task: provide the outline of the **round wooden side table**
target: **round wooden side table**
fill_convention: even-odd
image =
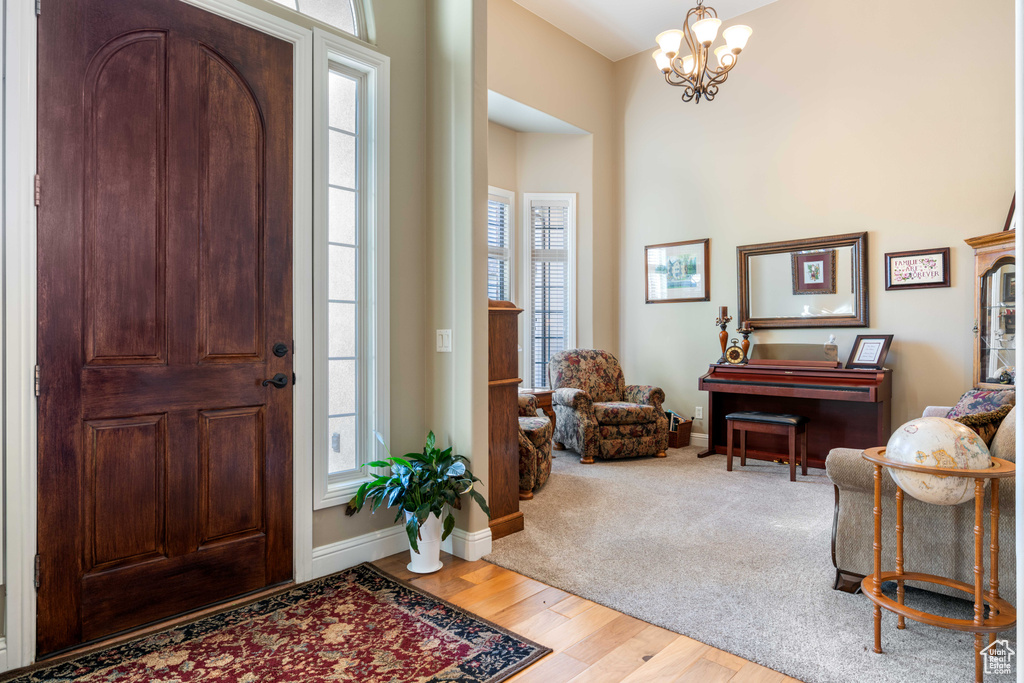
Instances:
[[[917,465],[891,460],[885,457],[885,447],[865,450],[863,457],[874,465],[874,507],[873,574],[864,578],[861,585],[863,593],[874,603],[874,652],[881,653],[881,609],[886,609],[898,615],[897,629],[905,629],[905,618],[938,627],[975,634],[975,681],[983,682],[982,651],[985,646],[983,634],[989,634],[989,644],[994,643],[996,633],[1013,628],[1016,624],[1016,612],[1013,606],[999,596],[998,564],[999,480],[1015,476],[1015,464],[993,456],[991,467],[985,470],[965,470]],[[896,492],[896,572],[881,572],[881,516],[882,510],[881,487],[883,467],[941,476],[951,476],[974,479],[975,541],[974,585],[935,575],[904,571],[903,538],[903,506],[904,492],[898,485]],[[907,607],[904,603],[904,582],[909,580],[940,585],[974,595],[974,616],[973,620],[948,618]],[[992,480],[990,512],[990,579],[988,592],[983,589],[984,563],[984,501],[986,480]],[[897,581],[897,600],[891,600],[880,591],[885,581]],[[989,617],[984,616],[986,601],[989,606]]]

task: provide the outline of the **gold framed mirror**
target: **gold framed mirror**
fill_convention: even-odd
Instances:
[[[867,232],[741,246],[737,247],[738,267],[739,322],[753,329],[823,327],[868,327]]]

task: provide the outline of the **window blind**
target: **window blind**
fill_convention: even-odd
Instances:
[[[532,385],[536,387],[548,387],[548,362],[551,356],[567,348],[568,325],[571,308],[569,281],[570,237],[570,204],[568,200],[545,199],[530,201],[531,238],[530,249],[531,305],[531,333]]]
[[[488,202],[488,298],[495,300],[512,300],[512,247],[511,206],[509,200],[491,195]]]

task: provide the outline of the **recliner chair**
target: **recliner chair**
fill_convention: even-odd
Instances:
[[[550,385],[553,390],[552,403],[556,414],[555,447],[567,447],[579,453],[582,463],[591,464],[596,459],[614,459],[639,456],[667,456],[669,422],[662,408],[665,396],[661,388],[643,385],[626,385],[619,361],[609,352],[593,349],[572,349],[552,355],[548,365]]]

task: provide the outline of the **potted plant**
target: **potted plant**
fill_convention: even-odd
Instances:
[[[473,484],[480,481],[467,468],[468,458],[453,453],[450,447],[443,451],[436,447],[435,435],[430,431],[422,453],[409,453],[402,457],[392,456],[380,433],[375,434],[388,453],[389,459],[367,463],[369,467],[390,467],[390,475],[378,475],[371,481],[364,482],[346,508],[346,515],[350,516],[361,510],[367,502],[372,503],[371,512],[375,512],[384,503],[388,508],[397,507],[396,523],[405,515],[405,526],[411,549],[411,561],[407,569],[417,573],[429,573],[439,570],[442,565],[439,558],[441,544],[453,531],[455,520],[449,508],[442,525],[441,519],[446,507],[461,509],[461,495],[468,493],[489,517],[490,513],[485,498],[474,490]]]

